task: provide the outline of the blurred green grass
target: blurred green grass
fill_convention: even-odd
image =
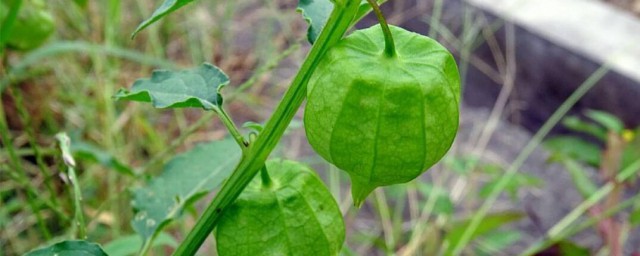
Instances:
[[[88,1],[85,8],[67,1],[56,0],[46,2],[55,19],[57,31],[43,46],[30,52],[6,50],[0,69],[3,83],[2,104],[12,146],[19,155],[20,169],[12,164],[7,141],[3,140],[0,155],[0,230],[0,255],[18,255],[50,241],[62,239],[70,233],[71,193],[57,155],[54,134],[65,130],[77,141],[89,143],[121,162],[139,169],[146,167],[149,176],[175,151],[181,151],[197,142],[222,137],[225,131],[210,115],[204,115],[198,110],[157,111],[148,106],[113,101],[112,96],[118,88],[130,86],[137,78],[148,76],[153,69],[187,67],[206,62],[214,63],[226,71],[233,81],[223,93],[236,99],[231,104],[231,112],[241,121],[262,121],[269,112],[265,110],[283,90],[289,77],[271,76],[270,70],[276,67],[286,49],[299,47],[306,28],[293,10],[295,2],[205,1],[190,5],[130,40],[130,34],[140,21],[148,17],[158,3],[150,0],[128,1]],[[132,232],[129,223],[132,214],[126,189],[145,180],[141,177],[135,178],[116,172],[113,168],[80,158],[78,171],[84,194],[84,209],[88,216],[89,239],[104,243]],[[173,140],[188,129],[192,130],[178,144]],[[301,60],[303,54],[289,50],[286,54],[296,54],[295,59]],[[38,228],[37,215],[44,219],[44,227]],[[145,166],[148,160],[155,157],[156,166]],[[238,90],[238,86],[250,79],[253,83]],[[35,208],[23,207],[32,200]]]

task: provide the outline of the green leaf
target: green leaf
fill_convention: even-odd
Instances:
[[[299,2],[296,10],[302,14],[304,19],[309,25],[307,32],[307,38],[310,43],[313,44],[319,35],[322,29],[325,25],[334,5],[331,0],[299,0]],[[352,26],[369,13],[372,9],[367,0],[362,0],[358,10],[352,22]],[[377,3],[382,4],[388,0],[378,0]]]
[[[135,231],[147,242],[165,225],[180,215],[184,207],[188,205],[201,196],[218,187],[230,174],[233,168],[238,162],[241,155],[241,151],[232,138],[208,143],[200,144],[189,151],[176,156],[167,163],[159,176],[154,178],[145,186],[134,190],[132,204],[137,213],[131,223]]]
[[[193,2],[193,0],[165,0],[154,12],[149,18],[141,23],[132,34],[132,39],[139,32],[145,28],[159,20],[165,16],[177,10],[187,4]]]
[[[602,141],[606,141],[606,130],[600,126],[589,122],[584,121],[579,118],[575,116],[570,116],[563,119],[562,124],[569,129],[574,131],[581,132],[594,136]]]
[[[589,250],[589,249],[578,245],[570,241],[562,241],[557,244],[560,248],[560,255],[567,256],[587,256],[592,255]]]
[[[516,173],[512,180],[511,178],[505,187],[505,190],[513,200],[517,200],[517,193],[520,189],[528,187],[538,187],[542,186],[543,182],[540,178],[522,173]],[[481,187],[479,194],[480,197],[484,198],[488,197],[491,192],[498,183],[501,176],[496,176],[495,179],[490,181]]]
[[[601,111],[593,110],[589,110],[585,115],[605,127],[610,131],[616,132],[617,133],[621,133],[624,128],[624,124],[618,118],[611,114]]]
[[[445,157],[443,162],[447,168],[452,170],[458,174],[465,176],[471,173],[475,167],[479,166],[480,160],[478,157],[472,156],[452,156],[450,157]]]
[[[24,256],[55,256],[59,255],[70,256],[107,256],[107,254],[103,251],[99,245],[95,243],[91,243],[83,240],[70,240],[66,241],[63,241],[47,247],[35,250],[29,252]]]
[[[621,166],[621,170],[625,169],[635,163],[640,157],[640,128],[632,132],[632,139],[626,143],[624,150],[623,148],[623,153]]]
[[[333,3],[329,0],[299,0],[297,11],[301,13],[309,25],[307,32],[307,38],[310,43],[313,44],[319,35],[322,29],[325,25],[328,18],[330,14],[333,9]]]
[[[554,244],[540,252],[536,255],[548,255],[571,256],[587,256],[592,255],[588,249],[580,246],[570,241],[566,240],[562,240]]]
[[[521,213],[517,212],[501,212],[487,215],[479,225],[471,236],[471,240],[495,230],[504,225],[518,220],[525,216]],[[446,234],[445,239],[448,243],[447,252],[445,255],[451,255],[453,250],[457,245],[459,243],[460,239],[470,223],[469,219],[464,220],[455,222]]]
[[[124,256],[135,255],[138,251],[138,249],[142,247],[143,241],[140,236],[135,234],[133,235],[123,236],[117,239],[110,242],[104,246],[104,251],[110,256]],[[164,232],[160,232],[154,240],[152,247],[164,246],[168,246],[174,248],[178,245],[174,238]]]
[[[79,159],[86,159],[97,162],[103,166],[109,168],[111,168],[122,174],[130,176],[135,176],[134,171],[128,166],[124,164],[117,160],[114,156],[92,144],[79,140],[74,140],[71,144],[71,152]]]
[[[449,215],[453,214],[455,208],[454,204],[450,198],[448,191],[440,187],[435,187],[431,184],[427,183],[420,183],[422,182],[418,183],[417,182],[419,191],[424,195],[424,197],[428,199],[432,193],[436,200],[434,204],[432,212],[436,214],[442,214]],[[426,204],[427,200],[425,198],[424,203]]]
[[[159,108],[171,108],[200,107],[206,110],[212,110],[217,111],[222,104],[222,97],[220,94],[220,89],[229,83],[229,77],[218,68],[208,63],[205,63],[200,66],[193,69],[177,72],[162,70],[154,71],[150,79],[140,79],[135,82],[130,91],[121,88],[114,97],[118,100],[128,100],[146,102],[151,102],[154,107]]]
[[[589,177],[586,173],[586,169],[576,162],[569,158],[561,159],[561,162],[569,173],[575,186],[578,191],[585,199],[590,198],[590,196],[594,194],[598,189],[596,185]]]
[[[519,241],[522,237],[522,233],[518,231],[511,230],[507,231],[493,232],[485,235],[480,239],[479,244],[479,255],[498,255],[511,245]]]
[[[635,203],[634,208],[630,214],[628,220],[631,226],[635,226],[640,225],[640,200],[639,200]]]
[[[222,256],[227,255],[247,256],[260,255],[337,255],[342,247],[345,237],[345,228],[341,213],[335,200],[314,171],[299,163],[291,161],[270,160],[266,164],[271,183],[264,183],[258,174],[237,199],[223,214],[215,232],[218,254]]]
[[[74,0],[74,3],[80,7],[82,8],[86,8],[88,3],[88,0]]]
[[[264,126],[263,124],[250,121],[243,123],[242,127],[245,128],[249,129],[257,133],[259,133],[263,130]]]
[[[552,155],[549,160],[552,161],[560,161],[565,158],[570,158],[587,164],[594,167],[598,167],[600,165],[601,157],[601,149],[597,146],[582,139],[571,136],[559,136],[546,140],[543,145],[546,149],[552,152]]]
[[[5,43],[11,47],[20,50],[29,50],[37,47],[43,44],[55,31],[55,23],[52,13],[47,9],[45,0],[30,0],[26,1],[4,1],[0,2],[0,46]],[[8,6],[4,5],[8,2]]]

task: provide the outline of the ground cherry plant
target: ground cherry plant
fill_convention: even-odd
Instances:
[[[144,187],[133,190],[132,205],[136,213],[132,221],[133,229],[143,237],[143,243],[139,253],[144,256],[162,235],[162,230],[191,203],[213,189],[221,188],[176,250],[173,255],[194,255],[213,231],[219,255],[335,255],[340,252],[345,239],[345,227],[338,204],[314,171],[298,161],[267,159],[305,99],[307,103],[304,118],[305,129],[309,142],[320,156],[349,174],[352,185],[352,198],[358,207],[376,187],[409,182],[426,171],[443,157],[453,142],[458,128],[460,91],[460,79],[454,58],[442,45],[430,38],[387,24],[375,0],[349,0],[317,1],[301,0],[297,8],[309,23],[308,39],[313,46],[276,109],[264,126],[251,124],[252,132],[244,135],[224,108],[223,89],[230,81],[226,74],[216,66],[206,63],[194,68],[180,71],[157,70],[148,78],[137,80],[131,88],[118,91],[113,98],[122,101],[150,102],[155,108],[198,108],[216,113],[229,132],[230,138],[200,145],[168,162],[160,175],[154,178]],[[98,245],[80,241],[66,241],[29,253],[35,255],[86,253],[90,255],[105,255]],[[186,0],[166,0],[152,15],[135,30],[134,35],[153,23],[190,2]],[[375,13],[380,23],[369,28],[347,33],[370,10]],[[69,157],[64,160],[73,170],[73,159]]]

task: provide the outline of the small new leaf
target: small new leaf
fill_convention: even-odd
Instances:
[[[50,256],[54,255],[77,256],[107,256],[107,255],[98,244],[89,242],[82,240],[70,240],[66,241],[63,241],[47,247],[35,250],[29,252],[24,256]]]
[[[194,0],[165,0],[162,5],[157,8],[151,16],[151,17],[141,23],[131,35],[132,39],[139,32],[145,28],[159,20],[165,16],[177,10],[187,4],[192,2]]]
[[[524,217],[523,213],[517,212],[499,212],[497,213],[491,214],[485,217],[483,222],[481,222],[477,229],[472,234],[471,238],[474,239],[489,233],[509,223],[517,221]],[[449,242],[448,250],[444,255],[451,255],[453,248],[455,248],[460,241],[463,234],[469,225],[472,219],[465,219],[463,220],[454,222],[445,237],[445,240]]]
[[[573,159],[587,164],[593,167],[599,167],[601,160],[601,151],[599,147],[594,144],[573,136],[559,136],[548,139],[544,143],[544,147],[552,153],[550,160],[560,162],[566,158]]]
[[[579,193],[586,199],[590,198],[593,194],[597,192],[597,186],[589,176],[586,169],[578,162],[570,158],[565,158],[560,160],[559,160],[564,166],[569,173],[574,184]]]
[[[231,138],[198,145],[191,150],[175,157],[166,164],[162,173],[153,179],[145,186],[134,190],[132,205],[137,212],[131,223],[135,231],[141,235],[145,241],[153,238],[154,234],[182,212],[183,208],[191,203],[201,196],[216,188],[228,177],[240,158],[241,151]]]
[[[624,128],[624,125],[620,119],[613,115],[603,111],[594,110],[590,110],[585,114],[591,119],[605,127],[610,131],[612,131],[618,133],[618,134],[622,132]]]
[[[301,13],[309,25],[307,32],[307,38],[310,43],[313,44],[319,35],[325,25],[328,18],[333,9],[333,3],[329,0],[300,0],[297,7],[297,11]]]
[[[177,72],[162,70],[154,71],[150,79],[140,79],[135,82],[130,91],[121,88],[114,97],[118,100],[128,100],[146,102],[151,102],[154,107],[159,108],[171,108],[200,107],[206,110],[212,110],[217,111],[222,104],[222,97],[219,92],[222,87],[226,86],[229,82],[228,76],[218,68],[208,63],[205,63],[194,69],[185,70]]]
[[[327,21],[329,16],[333,9],[335,1],[325,0],[299,0],[297,11],[300,12],[305,20],[309,25],[307,32],[307,39],[312,45],[316,40]],[[372,9],[367,0],[362,0],[358,10],[352,22],[352,26],[369,13]],[[377,0],[377,4],[381,4],[389,0]],[[339,5],[345,3],[338,2]]]

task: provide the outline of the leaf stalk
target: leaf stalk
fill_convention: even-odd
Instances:
[[[229,132],[236,142],[241,148],[244,154],[249,146],[249,142],[244,139],[243,135],[242,135],[230,116],[228,114],[222,107],[218,107],[215,111],[218,115],[220,119]]]

